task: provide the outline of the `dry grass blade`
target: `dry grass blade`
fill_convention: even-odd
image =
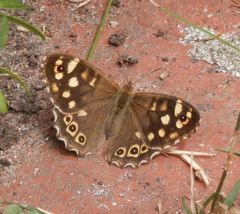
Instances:
[[[191,157],[190,170],[190,179],[191,177],[190,188],[191,193],[190,204],[191,210],[194,214],[194,205],[195,207],[194,202],[194,183],[193,168],[193,154],[191,154],[190,159]]]
[[[207,176],[203,169],[194,161],[193,161],[191,157],[187,155],[180,155],[181,158],[190,165],[191,165],[195,172],[196,177],[200,180],[202,181],[207,185],[209,185],[208,177]]]
[[[74,3],[81,3],[90,2],[92,0],[68,0],[69,2]]]
[[[160,196],[159,196],[157,205],[159,214],[162,214],[162,200]]]
[[[81,3],[73,10],[75,11],[84,6],[91,2],[91,0],[68,0],[69,2],[74,3]]]
[[[179,156],[179,157],[191,166],[192,166],[195,172],[196,177],[200,180],[202,181],[207,185],[209,185],[208,177],[207,176],[203,169],[193,160],[192,160],[191,156],[200,156],[211,157],[216,155],[214,154],[207,153],[205,152],[201,152],[187,151],[171,149],[165,152],[166,154],[175,155]]]

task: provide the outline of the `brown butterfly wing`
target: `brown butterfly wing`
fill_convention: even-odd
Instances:
[[[103,105],[100,107],[89,107],[85,110],[81,110],[81,112],[73,114],[69,113],[64,113],[60,112],[57,108],[54,108],[55,122],[54,126],[57,131],[57,138],[63,141],[67,150],[74,151],[80,156],[83,156],[95,153],[98,150],[102,147],[105,141],[105,126],[107,118],[107,113],[111,107],[108,105]]]
[[[132,108],[129,108],[126,113],[121,116],[124,117],[118,121],[122,121],[115,124],[120,127],[112,128],[118,130],[118,132],[107,140],[105,148],[103,154],[104,157],[107,162],[121,168],[126,167],[131,167],[135,168],[142,164],[147,163],[149,159],[152,159],[156,155],[161,152],[153,150],[147,146],[145,142],[140,135],[141,135],[136,116]]]
[[[85,61],[76,58],[70,55],[64,54],[57,54],[57,53],[48,56],[46,60],[45,67],[45,74],[48,84],[52,100],[54,104],[61,112],[70,113],[75,113],[79,111],[83,106],[90,105],[102,105],[102,103],[105,103],[112,99],[113,94],[119,90],[119,86],[110,80],[98,69],[94,67]]]
[[[104,130],[108,116],[108,112],[111,111],[115,94],[119,89],[118,85],[114,83],[106,77],[96,68],[86,62],[65,54],[52,54],[46,58],[45,73],[54,107],[55,123],[54,125],[57,130],[57,138],[65,142],[65,145],[68,150],[75,151],[78,155],[83,156],[94,152],[101,147],[105,140],[105,134]]]
[[[105,159],[110,163],[120,167],[130,166],[134,168],[146,162],[162,152],[162,151],[171,147],[181,140],[182,138],[186,138],[191,132],[195,130],[198,125],[200,118],[198,111],[190,104],[178,98],[162,94],[148,93],[137,93],[133,95],[131,106],[125,115],[122,123],[118,133],[108,140],[107,148],[104,152]]]
[[[196,127],[199,125],[200,117],[199,113],[196,108],[187,102],[179,98],[162,94],[148,93],[136,93],[133,98],[133,106],[134,111],[137,116],[139,125],[140,124],[142,133],[145,138],[147,144],[150,148],[159,149],[170,146],[179,142],[182,138],[186,138],[191,132],[195,131]]]

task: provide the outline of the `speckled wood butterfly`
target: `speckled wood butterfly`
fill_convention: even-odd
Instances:
[[[198,125],[200,118],[198,111],[190,104],[176,97],[162,94],[144,92],[138,93],[134,93],[132,83],[130,82],[122,87],[108,78],[98,69],[87,62],[65,54],[53,54],[47,57],[45,67],[45,74],[48,84],[54,109],[53,110],[55,118],[54,124],[57,131],[57,138],[64,141],[67,150],[74,151],[80,156],[85,156],[93,153],[102,148],[104,158],[109,163],[121,167],[136,167],[144,163],[168,149],[171,148],[182,139],[187,137]]]

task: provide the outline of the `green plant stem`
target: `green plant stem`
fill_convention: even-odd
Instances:
[[[221,190],[225,179],[227,174],[227,170],[226,172],[225,168],[222,174],[221,178],[216,191],[214,196],[213,199],[211,206],[211,208],[210,212],[213,213],[216,202],[217,202],[218,196]]]
[[[19,75],[3,67],[0,67],[0,73],[6,74],[10,76],[10,77],[18,82],[24,90],[26,94],[30,97],[32,96],[32,93],[25,83],[20,77]]]
[[[231,207],[234,203],[234,202],[238,196],[238,195],[240,192],[240,177],[236,183],[235,183],[230,192],[224,200],[224,204],[228,206],[229,207]]]
[[[3,9],[8,9],[23,10],[27,10],[28,8],[27,6],[21,3],[17,0],[10,0],[12,1],[6,0],[1,0],[0,3],[0,8]]]
[[[40,37],[44,40],[45,40],[45,38],[41,31],[40,31],[32,25],[16,17],[7,15],[2,13],[0,13],[0,18],[4,17],[5,16],[8,20],[9,21],[10,21],[17,24],[22,26],[30,31],[34,34]]]
[[[4,49],[5,46],[7,42],[8,36],[9,25],[7,17],[4,15],[1,20],[0,23],[0,50]]]
[[[6,113],[8,111],[7,104],[5,97],[2,91],[0,89],[0,113]]]
[[[88,61],[92,58],[93,54],[94,51],[97,45],[98,39],[99,41],[101,31],[107,17],[107,16],[109,13],[112,3],[113,0],[109,0],[108,4],[102,16],[99,24],[95,35],[92,42],[91,46],[88,52],[86,60]]]
[[[158,7],[160,11],[170,16],[175,18],[181,22],[188,25],[205,33],[211,37],[217,40],[223,44],[228,46],[239,52],[240,52],[240,48],[223,39],[220,38],[219,35],[215,35],[208,31],[195,24],[194,24],[182,17],[166,8],[162,7],[152,0],[149,1],[157,7]]]
[[[215,193],[216,193],[213,199],[213,200],[210,211],[213,212],[214,210],[215,205],[219,194],[222,188],[223,184],[232,162],[232,160],[234,156],[234,152],[235,146],[239,140],[240,132],[238,129],[240,121],[240,114],[239,114],[236,126],[235,132],[233,137],[230,141],[230,148],[229,150],[227,159],[225,165],[224,170],[222,174],[221,178],[216,191]]]
[[[182,204],[183,210],[184,210],[186,214],[193,214],[191,210],[191,208],[190,210],[186,203],[186,198],[184,195],[182,198]]]

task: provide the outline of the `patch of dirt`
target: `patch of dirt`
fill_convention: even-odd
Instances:
[[[126,65],[133,65],[137,63],[138,63],[138,58],[134,57],[135,56],[125,55],[121,55],[118,60],[118,64],[121,66]]]
[[[127,36],[126,33],[120,32],[112,34],[111,34],[109,38],[108,37],[108,42],[110,45],[117,46],[117,47],[123,44]]]

